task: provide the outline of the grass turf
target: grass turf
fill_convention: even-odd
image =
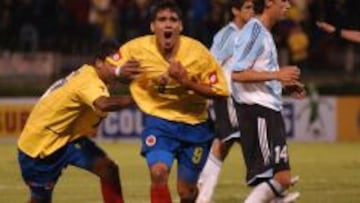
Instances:
[[[349,203],[360,202],[360,142],[355,143],[290,143],[290,155],[293,174],[298,174],[301,178],[299,184],[294,188],[302,193],[298,202],[309,203]],[[108,153],[120,166],[122,183],[125,199],[127,203],[145,203],[150,202],[148,193],[149,189],[149,178],[147,168],[144,160],[139,154],[140,143],[137,141],[121,141],[113,143],[105,142],[100,144]],[[69,166],[63,173],[54,191],[53,203],[66,203],[70,202],[85,203],[97,203],[101,202],[101,195],[97,177],[85,171]],[[22,181],[16,157],[17,157],[15,144],[10,142],[0,143],[0,203],[25,203],[28,197],[28,189]],[[215,194],[214,199],[216,203],[225,203],[242,202],[249,191],[244,182],[244,167],[240,147],[235,145],[230,153],[229,157],[225,162]],[[175,188],[176,165],[174,165],[172,171],[170,185],[174,202],[179,202],[177,196]]]

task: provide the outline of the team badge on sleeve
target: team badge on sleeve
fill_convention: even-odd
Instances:
[[[209,80],[211,85],[218,83],[218,79],[217,74],[216,72],[213,72],[209,74]]]
[[[121,60],[120,62],[121,57],[120,52],[118,52],[106,58],[106,62],[107,61],[113,65],[116,66],[120,66],[120,64]]]
[[[154,135],[151,135],[147,136],[147,137],[145,141],[146,145],[150,147],[154,146],[156,143],[156,137]]]
[[[120,52],[118,52],[114,54],[113,53],[112,58],[115,62],[116,61],[120,60],[121,58]]]

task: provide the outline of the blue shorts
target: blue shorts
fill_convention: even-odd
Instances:
[[[207,121],[199,124],[193,125],[165,120],[157,117],[150,116],[146,116],[145,121],[145,127],[142,133],[142,155],[146,157],[147,162],[150,167],[156,163],[160,162],[165,163],[170,170],[174,159],[177,159],[178,163],[178,178],[189,183],[196,183],[208,156],[213,138],[213,129],[210,122]]]
[[[18,158],[23,179],[31,189],[31,195],[36,198],[40,198],[45,199],[50,198],[54,187],[61,174],[61,171],[69,165],[73,165],[86,170],[91,171],[94,163],[97,158],[105,156],[105,153],[92,141],[86,137],[82,137],[62,147],[52,154],[44,158],[33,158],[18,150]]]

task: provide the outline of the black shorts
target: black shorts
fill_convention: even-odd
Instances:
[[[288,152],[287,148],[284,122],[280,112],[258,105],[239,104],[234,101],[240,126],[241,136],[241,143],[243,154],[247,169],[247,174],[246,176],[247,184],[253,186],[265,180],[273,177],[276,172],[290,169]]]
[[[215,137],[225,142],[231,139],[240,137],[240,134],[238,126],[237,115],[234,105],[233,99],[230,96],[229,98],[219,99],[214,101],[215,121]]]

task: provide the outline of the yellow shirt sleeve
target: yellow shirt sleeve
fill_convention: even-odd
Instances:
[[[131,55],[130,51],[131,49],[131,45],[133,44],[132,41],[130,41],[119,48],[118,53],[119,58],[117,62],[115,63],[118,64],[118,68],[122,68],[120,67],[127,61],[132,58]]]
[[[94,101],[98,98],[102,96],[108,97],[109,95],[107,88],[100,84],[87,84],[78,90],[79,99],[92,108],[92,109],[96,110],[95,106],[94,105]]]
[[[204,60],[203,70],[201,76],[201,80],[206,84],[210,85],[213,91],[219,95],[224,96],[229,96],[229,91],[227,87],[227,85],[224,74],[221,70],[221,68],[216,61],[208,51],[205,51],[204,58],[203,56]]]

